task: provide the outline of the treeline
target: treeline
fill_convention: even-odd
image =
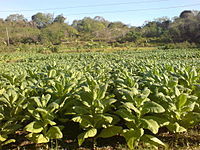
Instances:
[[[125,24],[121,22],[111,22],[106,20],[102,17],[97,16],[93,18],[86,17],[81,20],[74,20],[72,24],[70,25],[66,23],[66,19],[63,15],[59,15],[54,18],[52,14],[38,13],[31,17],[31,21],[29,21],[22,15],[18,14],[14,14],[10,15],[5,19],[0,19],[0,45],[16,45],[22,43],[27,44],[40,44],[49,43],[55,45],[80,41],[89,41],[109,43],[124,43],[149,44],[178,43],[183,42],[194,43],[198,45],[200,42],[200,11],[194,11],[186,10],[181,13],[179,17],[175,17],[172,19],[165,17],[146,22],[143,26],[139,27],[130,26]]]

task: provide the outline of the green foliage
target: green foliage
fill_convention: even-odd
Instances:
[[[26,137],[31,140],[37,143],[45,143],[49,142],[50,139],[53,139],[62,138],[63,135],[58,126],[54,126],[57,124],[52,120],[56,117],[55,116],[53,112],[57,110],[59,107],[59,105],[57,103],[53,102],[51,103],[50,101],[51,95],[46,95],[45,97],[43,94],[40,100],[38,97],[33,97],[33,99],[30,103],[28,107],[28,111],[30,114],[35,120],[30,123],[26,126],[25,126],[24,130],[30,132]]]
[[[64,23],[66,18],[62,15],[59,15],[55,17],[54,22],[60,23],[63,24]]]
[[[137,32],[133,31],[131,31],[129,32],[124,36],[119,38],[121,39],[117,40],[120,42],[136,42],[140,37],[141,39],[141,34]]]
[[[149,144],[155,147],[167,147],[158,136],[159,131],[163,128],[172,134],[177,134],[184,132],[200,123],[200,95],[199,91],[200,79],[200,71],[199,64],[200,54],[198,49],[188,50],[181,49],[176,51],[170,50],[166,51],[160,50],[152,51],[148,50],[144,51],[122,51],[111,53],[91,53],[61,54],[53,53],[49,55],[28,53],[24,54],[17,53],[12,55],[1,54],[0,74],[0,146],[11,143],[19,140],[14,138],[16,133],[20,131],[24,131],[25,137],[32,142],[37,143],[48,143],[52,140],[58,139],[61,141],[66,139],[66,133],[69,129],[68,123],[75,123],[78,127],[77,134],[73,133],[77,140],[77,145],[81,145],[90,138],[94,143],[100,138],[108,138],[114,136],[123,136],[125,139],[129,148],[133,149],[142,143]],[[14,59],[20,59],[23,62],[5,63]],[[75,127],[71,128],[75,131]]]
[[[164,49],[175,48],[195,48],[199,46],[200,40],[199,26],[200,16],[198,11],[192,11],[188,10],[182,12],[179,17],[170,20],[170,19],[166,17],[158,18],[152,21],[145,22],[143,26],[139,27],[130,26],[123,23],[119,21],[117,22],[111,22],[106,20],[102,17],[98,16],[94,17],[95,18],[85,17],[80,20],[74,20],[72,24],[68,25],[65,21],[66,18],[61,14],[54,18],[52,14],[48,13],[37,13],[32,16],[32,20],[28,21],[23,15],[17,14],[12,14],[8,16],[5,20],[0,19],[0,45],[6,45],[31,44],[46,44],[50,43],[54,45],[62,44],[67,45],[73,41],[74,43],[72,48],[69,49],[75,50],[83,48],[76,44],[78,40],[78,42],[89,42],[94,41],[98,43],[99,46],[103,42],[109,45],[113,45],[121,47],[125,43],[130,43],[135,46],[160,46],[164,45]],[[101,45],[97,48],[102,48]],[[118,43],[123,43],[122,45]]]
[[[49,42],[55,45],[57,45],[61,44],[62,40],[65,38],[71,38],[76,35],[76,33],[77,31],[68,25],[66,24],[56,23],[52,23],[54,24],[49,25],[45,28],[44,28],[41,30],[41,34],[39,38],[40,38],[41,42],[45,44],[45,43],[49,43]]]
[[[160,48],[165,49],[182,49],[193,48],[197,48],[198,46],[194,43],[190,43],[186,41],[187,42],[177,43],[172,44],[174,43],[170,44],[166,44],[162,47]]]
[[[50,25],[47,27],[41,30],[43,31],[41,31],[42,33],[40,37],[41,41],[44,43],[51,42],[53,44],[59,44],[61,43],[61,39],[64,38],[65,26],[61,24],[55,23],[51,25]]]
[[[4,44],[3,43],[8,43],[7,38],[6,31],[5,29],[7,28],[9,36],[9,43],[15,45],[22,43],[36,43],[40,40],[38,39],[40,32],[40,30],[35,27],[33,27],[29,24],[25,22],[6,22],[4,23],[0,23],[0,39],[2,39],[2,43],[0,45],[6,45]]]
[[[157,134],[159,129],[163,124],[167,125],[168,124],[167,120],[161,123],[160,125],[160,118],[155,116],[157,116],[157,114],[161,114],[165,112],[165,110],[162,106],[155,102],[151,101],[148,97],[151,91],[150,90],[146,88],[142,91],[138,89],[138,85],[135,81],[135,79],[129,76],[127,72],[125,72],[124,77],[122,76],[120,80],[120,84],[116,86],[118,86],[119,94],[121,94],[122,100],[123,98],[122,103],[116,113],[124,119],[128,128],[124,130],[124,137],[125,137],[129,147],[131,149],[136,145],[143,139],[143,136],[147,136],[144,133],[144,129],[146,129],[150,130],[153,134]],[[147,142],[146,138],[144,142]]]
[[[36,14],[31,17],[33,22],[36,23],[37,27],[39,28],[43,28],[47,26],[47,25],[52,23],[53,21],[53,15],[49,13],[46,14],[42,13],[38,13]]]
[[[93,32],[95,31],[104,29],[106,27],[104,23],[100,21],[87,17],[83,18],[85,19],[79,20],[78,21],[76,20],[74,21],[72,26],[74,26],[78,31],[87,32]]]
[[[19,14],[11,14],[13,15],[9,15],[5,20],[5,21],[12,22],[25,22],[26,20],[24,16]]]

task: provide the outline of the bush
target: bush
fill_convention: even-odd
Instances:
[[[49,45],[48,47],[50,51],[54,53],[58,53],[60,49],[60,46],[58,45]]]
[[[167,44],[160,48],[163,49],[178,49],[193,48],[198,48],[198,46],[194,43],[190,43],[186,41],[187,42],[177,43],[173,43]]]

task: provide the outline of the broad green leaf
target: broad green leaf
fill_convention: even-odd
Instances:
[[[138,114],[140,114],[140,112],[131,102],[127,102],[123,104],[127,107],[127,108],[132,110]]]
[[[85,91],[87,92],[83,92],[79,95],[81,96],[81,100],[84,101],[88,102],[89,105],[91,105],[93,100],[93,97],[90,91],[89,92]],[[89,90],[86,86],[85,88],[87,88]]]
[[[131,91],[133,95],[137,95],[139,93],[137,88],[131,88]]]
[[[16,142],[16,140],[14,139],[10,139],[6,141],[1,144],[1,146],[2,146],[12,143]]]
[[[79,116],[72,118],[72,121],[80,123],[82,122],[82,118]]]
[[[192,127],[199,124],[200,122],[200,113],[192,112],[189,113],[188,112],[180,122],[181,125],[186,128]]]
[[[160,140],[154,136],[146,134],[144,135],[143,136],[141,139],[143,142],[153,144],[151,145],[160,146],[167,147],[165,143],[164,143]]]
[[[78,116],[71,119],[75,122],[79,122],[81,126],[83,126],[85,128],[89,128],[87,127],[92,126],[91,121],[92,123],[91,117],[86,115],[84,116]]]
[[[9,95],[7,93],[3,93],[3,95],[5,98],[4,99],[6,99],[4,100],[5,101],[5,103],[7,102],[8,104],[10,100]],[[8,91],[9,92],[9,91]],[[5,100],[6,100],[6,101]]]
[[[11,98],[11,103],[14,104],[14,102],[18,99],[19,95],[13,90],[11,92],[12,100]]]
[[[125,120],[128,121],[135,121],[136,117],[129,111],[125,109],[120,109],[116,111],[116,115],[117,114]]]
[[[183,127],[181,126],[176,122],[177,123],[171,123],[168,125],[167,126],[167,127],[171,132],[176,133],[188,131]]]
[[[62,132],[61,132],[59,127],[55,126],[51,127],[50,128],[47,132],[47,137],[50,139],[59,139],[63,137],[63,136]]]
[[[43,94],[41,99],[42,107],[46,107],[48,103],[51,98],[51,95],[49,94],[48,94],[44,96]]]
[[[85,133],[84,138],[93,137],[97,134],[97,129],[93,128],[91,129],[86,132]]]
[[[88,114],[90,114],[89,110],[91,110],[85,106],[74,106],[73,109],[76,113],[83,115]]]
[[[146,129],[150,129],[149,130],[153,132],[151,133],[157,134],[159,129],[159,125],[158,124],[155,120],[151,119],[141,119],[142,127]]]
[[[85,134],[86,133],[82,133],[78,135],[78,144],[80,147],[85,140],[84,136]]]
[[[95,100],[95,102],[94,100],[92,104],[95,109],[95,113],[99,113],[97,114],[101,113],[99,114],[103,113],[104,109],[104,106],[100,100]]]
[[[194,110],[196,103],[196,102],[189,101],[187,100],[186,104],[181,108],[181,112],[192,112]]]
[[[49,78],[55,77],[56,75],[56,70],[50,70],[49,74]]]
[[[53,102],[52,103],[48,105],[48,112],[52,112],[60,107],[59,106],[57,103]]]
[[[142,92],[143,96],[145,96],[147,98],[151,92],[148,88],[145,88]]]
[[[53,93],[55,91],[51,88],[48,88],[48,90],[47,88],[45,92],[48,93]]]
[[[108,84],[106,84],[101,87],[100,88],[98,92],[98,96],[97,96],[99,100],[103,99],[105,96],[107,90]]]
[[[124,93],[123,94],[126,98],[126,100],[132,102],[133,100],[133,93],[130,91],[126,89],[124,89],[120,90]]]
[[[190,75],[195,77],[199,75],[198,74],[195,67],[192,67],[191,72],[190,70]]]
[[[20,88],[23,90],[26,88],[27,84],[26,82],[22,82]]]
[[[175,90],[175,94],[177,97],[181,94],[178,88],[176,87],[173,89]]]
[[[0,114],[0,119],[1,121],[4,117],[4,116],[1,112]]]
[[[38,97],[34,97],[33,99],[37,105],[39,107],[43,107],[41,102],[39,98]]]
[[[170,124],[168,123],[170,123],[168,119],[162,116],[144,116],[143,119],[151,120],[149,119],[151,119],[157,122],[160,127],[162,127],[168,125]]]
[[[101,103],[105,106],[109,106],[117,101],[116,99],[107,99],[105,100]]]
[[[176,78],[169,80],[168,86],[171,88],[172,88],[178,85],[178,79]]]
[[[48,119],[45,119],[44,122],[45,126],[48,125],[48,124],[54,126],[52,125],[56,125],[56,122],[53,121]]]
[[[92,106],[87,103],[89,102],[83,101],[82,101],[82,104],[86,107],[90,107]]]
[[[0,95],[2,95],[6,90],[4,88],[0,90]]]
[[[145,102],[142,108],[142,113],[143,115],[149,113],[161,113],[165,112],[165,109],[160,105],[155,102],[151,101],[146,101],[148,102]]]
[[[93,100],[97,100],[97,96],[98,96],[97,90],[94,90],[93,88],[92,92]]]
[[[169,92],[169,89],[168,88],[163,86],[161,89],[161,92],[165,94],[166,96]]]
[[[111,116],[107,116],[103,115],[102,116],[106,122],[111,123],[112,123],[113,119]]]
[[[102,130],[100,134],[99,133],[98,137],[106,138],[114,136],[121,133],[122,131],[122,127],[118,126],[113,126],[106,128]]]
[[[91,129],[89,129],[89,130],[85,132],[80,134],[78,137],[78,142],[79,146],[81,146],[85,139],[90,137],[94,137],[97,133],[97,129],[93,128]]]
[[[179,109],[183,107],[187,101],[187,94],[182,94],[178,97],[178,101],[177,106]]]
[[[34,121],[30,123],[26,126],[25,127],[24,129],[29,132],[35,133],[39,133],[43,130],[43,126],[41,122],[37,121]]]
[[[3,142],[8,138],[8,137],[9,136],[5,135],[0,134],[0,141]]]
[[[40,113],[41,114],[43,118],[49,114],[50,113],[46,110],[42,108],[36,108],[36,111]]]
[[[11,125],[7,125],[6,128],[2,129],[8,134],[13,133],[14,132],[23,126],[19,124],[9,124]],[[9,122],[10,121],[6,122],[9,123]]]
[[[134,129],[136,130],[132,129],[128,130],[124,130],[123,136],[125,137],[127,144],[130,149],[134,149],[135,145],[137,144],[144,133],[144,131],[141,127],[140,129]]]
[[[43,134],[31,133],[30,133],[27,135],[25,136],[30,140],[35,143],[48,143],[49,142],[49,138],[44,136]]]
[[[8,99],[4,98],[0,98],[0,102],[4,103],[9,106],[12,107]],[[4,94],[5,96],[5,93]]]

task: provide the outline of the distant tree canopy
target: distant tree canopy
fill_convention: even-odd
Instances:
[[[64,23],[66,19],[63,15],[58,15],[54,20],[54,22],[60,23]]]
[[[28,20],[22,15],[18,14],[12,14],[8,16],[5,20],[5,21],[12,22],[23,22]]]
[[[108,26],[108,28],[112,28],[110,29],[117,28],[126,28],[128,26],[123,23],[119,21],[117,22],[111,22]]]
[[[36,14],[31,17],[33,22],[37,24],[35,25],[39,28],[43,28],[52,23],[53,21],[53,15],[49,13],[46,14],[42,13],[38,13]]]
[[[72,25],[72,26],[78,30],[78,31],[83,32],[93,32],[104,29],[105,27],[106,29],[106,25],[101,21],[95,19],[95,18],[93,19],[89,17],[85,17],[84,19],[80,20],[75,20]]]
[[[183,11],[180,15],[180,17],[178,18],[173,22],[169,25],[169,29],[170,35],[173,40],[173,41],[184,42],[182,41],[195,42],[199,42],[200,38],[200,29],[199,31],[200,23],[200,19],[198,17],[198,13],[196,13],[193,11]]]
[[[76,29],[74,29],[70,26],[66,24],[62,23],[63,24],[59,23],[55,22],[57,23],[54,23],[41,30],[40,41],[41,39],[42,43],[48,42],[52,42],[51,43],[56,45],[60,44],[62,39],[67,38],[71,38],[77,34],[77,33]]]
[[[184,11],[180,14],[180,18],[189,18],[194,17],[194,12],[193,12],[190,10],[186,10]]]
[[[9,33],[9,39],[11,44],[22,43],[42,43],[49,42],[53,44],[60,44],[64,41],[69,40],[92,41],[90,40],[109,42],[107,43],[116,42],[124,43],[127,42],[148,41],[152,42],[152,38],[157,40],[153,42],[159,43],[182,42],[186,41],[195,43],[200,44],[200,12],[198,11],[185,10],[180,13],[179,17],[174,17],[172,20],[166,17],[158,18],[152,21],[145,22],[144,26],[138,27],[134,27],[123,23],[119,21],[115,22],[111,22],[107,20],[100,16],[97,16],[93,18],[89,17],[86,17],[80,20],[74,20],[72,24],[68,25],[66,22],[66,18],[61,14],[54,17],[53,14],[47,13],[37,13],[32,16],[29,22],[23,15],[19,14],[13,14],[9,15],[6,19],[0,19],[0,44],[7,42],[6,27]]]

